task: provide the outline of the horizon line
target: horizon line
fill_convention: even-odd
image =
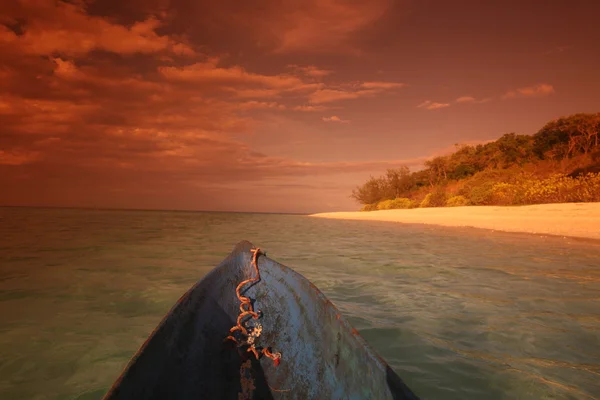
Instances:
[[[50,209],[60,209],[83,210],[108,211],[137,211],[160,212],[185,212],[208,213],[225,213],[248,214],[266,214],[289,215],[310,215],[317,212],[278,212],[256,211],[236,211],[214,210],[175,209],[135,208],[106,207],[72,206],[45,206],[23,205],[0,205],[0,208],[27,208]]]

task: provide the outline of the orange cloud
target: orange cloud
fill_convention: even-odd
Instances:
[[[230,94],[238,98],[244,99],[251,98],[257,98],[261,99],[266,98],[272,98],[279,97],[280,93],[280,90],[274,89],[266,89],[262,88],[256,89],[244,89],[232,87],[227,87],[229,88],[225,88]]]
[[[6,151],[0,150],[0,165],[10,165],[15,166],[27,164],[31,163],[37,160],[40,154],[39,152],[35,151],[30,151],[24,150],[14,149],[10,151]]]
[[[392,3],[388,0],[355,1],[351,0],[309,0],[305,2],[284,2],[285,6],[278,10],[270,27],[269,35],[276,44],[275,51],[280,53],[299,52],[322,52],[326,51],[349,52],[357,52],[349,43],[350,38],[359,31],[383,16]]]
[[[310,65],[308,66],[289,65],[288,68],[291,68],[297,72],[310,77],[319,79],[331,74],[334,71],[321,69],[315,66]]]
[[[309,102],[313,104],[319,104],[359,98],[364,97],[372,96],[392,89],[404,87],[405,85],[401,83],[389,82],[361,82],[342,85],[342,88],[326,88],[315,91],[309,95]]]
[[[239,108],[244,110],[255,109],[271,109],[284,110],[287,108],[285,105],[274,102],[249,101],[247,102],[243,102],[238,104]]]
[[[162,66],[158,68],[159,73],[169,81],[200,85],[205,89],[209,87],[223,91],[227,91],[236,97],[249,98],[265,98],[286,95],[306,96],[309,102],[313,105],[368,96],[403,87],[406,85],[402,83],[380,81],[344,84],[332,87],[324,83],[313,83],[307,82],[297,76],[288,74],[266,75],[250,72],[239,66],[223,67],[219,66],[221,60],[215,57],[202,62],[180,67],[168,66]],[[311,75],[324,76],[323,71],[313,68],[306,67]],[[302,74],[307,70],[301,69]]]
[[[301,106],[296,106],[292,108],[295,111],[312,112],[329,110],[333,107],[320,106],[310,105],[299,105]]]
[[[100,50],[120,54],[131,54],[140,53],[144,54],[165,53],[192,57],[196,52],[187,44],[155,32],[162,24],[156,17],[149,17],[128,27],[110,22],[106,19],[96,16],[91,16],[86,13],[83,2],[68,3],[63,1],[45,0],[30,1],[26,0],[16,0],[12,5],[3,9],[6,18],[16,21],[20,20],[25,21],[22,34],[18,35],[0,24],[0,43],[8,44],[27,54],[36,55],[49,55],[58,53],[69,56],[79,56],[87,54],[94,50]]]
[[[223,187],[231,194],[240,186],[273,180],[292,185],[294,180],[343,174],[369,174],[386,168],[406,164],[406,160],[351,162],[303,162],[300,156],[280,156],[280,151],[264,152],[256,151],[266,142],[260,130],[273,115],[293,115],[288,119],[316,121],[314,116],[299,113],[320,112],[321,121],[333,124],[350,124],[330,103],[346,99],[358,99],[392,92],[405,86],[401,83],[380,81],[329,82],[332,71],[314,65],[285,67],[278,71],[269,66],[263,71],[233,65],[220,58],[197,54],[192,60],[177,59],[178,54],[191,55],[191,47],[171,34],[158,17],[147,17],[141,21],[120,25],[117,19],[88,15],[82,1],[69,3],[40,0],[38,9],[25,0],[16,2],[20,6],[10,10],[11,18],[24,21],[22,25],[11,22],[11,30],[0,24],[0,45],[6,52],[1,54],[0,83],[0,115],[2,122],[0,141],[0,187],[20,188],[18,192],[0,193],[0,203],[28,204],[35,201],[63,205],[103,205],[183,207],[189,203],[196,209],[223,204]],[[346,46],[353,31],[345,21],[345,27],[325,45]],[[300,42],[288,41],[288,50],[301,47]],[[353,125],[340,125],[348,131]],[[281,125],[283,132],[290,126]],[[291,211],[298,203],[289,205]]]
[[[58,57],[56,58],[52,58],[52,60],[56,65],[54,69],[54,74],[64,79],[84,79],[85,75],[75,66],[74,62],[68,60],[64,60]]]
[[[323,89],[317,91],[313,93],[309,96],[309,102],[314,104],[318,104],[358,98],[362,96],[371,95],[375,93],[375,91],[346,91],[334,89]]]
[[[476,100],[474,97],[470,96],[464,96],[457,98],[455,101],[458,103],[472,103],[476,101]]]
[[[1,103],[0,111],[4,118],[4,122],[3,127],[7,133],[12,132],[22,135],[30,135],[33,137],[38,137],[38,135],[50,135],[69,132],[73,123],[82,123],[82,116],[100,110],[97,105],[87,103],[80,103],[69,100],[60,100],[32,99],[10,96],[6,96],[6,102]]]
[[[113,90],[120,91],[125,89],[139,93],[153,93],[149,98],[155,101],[160,97],[159,94],[165,87],[159,83],[145,80],[138,76],[113,76],[105,71],[100,71],[98,67],[94,67],[88,66],[84,68],[78,67],[73,60],[65,60],[59,57],[50,59],[53,65],[53,74],[58,80],[52,83],[56,89],[61,85],[66,89],[75,90],[84,88],[93,89]]]
[[[161,193],[177,193],[178,198],[207,196],[213,188],[226,182],[231,186],[242,183],[262,181],[268,179],[355,173],[392,165],[395,161],[352,163],[305,163],[291,158],[274,156],[257,152],[251,147],[235,137],[243,137],[259,121],[251,114],[255,110],[322,111],[331,108],[315,104],[296,105],[274,101],[268,97],[258,100],[241,100],[237,96],[227,99],[196,84],[196,79],[203,81],[205,74],[217,76],[212,83],[218,87],[232,87],[232,94],[242,94],[242,90],[269,91],[268,95],[279,95],[286,101],[284,94],[309,85],[298,77],[254,74],[239,68],[221,68],[214,60],[202,68],[191,69],[191,75],[177,75],[180,69],[166,70],[176,74],[170,76],[156,73],[139,74],[126,67],[92,59],[84,63],[63,56],[37,61],[38,75],[14,67],[10,69],[11,80],[3,83],[5,89],[0,104],[4,132],[0,137],[0,186],[21,185],[20,194],[3,195],[0,201],[26,204],[34,199],[44,199],[45,204],[64,204],[65,199],[75,205],[89,205],[101,197],[107,206],[106,193],[123,194],[124,206],[128,198],[136,198],[140,207],[147,200],[160,206]],[[327,122],[348,123],[344,119],[332,115]],[[360,83],[347,90],[366,90]],[[377,85],[382,92],[389,85]],[[311,93],[298,92],[306,98]],[[61,193],[62,200],[52,193]],[[168,207],[169,201],[166,197],[164,206]],[[212,204],[222,204],[220,199]]]
[[[288,89],[304,85],[304,82],[295,76],[287,75],[275,75],[271,76],[251,73],[238,66],[234,66],[229,68],[218,67],[219,62],[219,58],[212,58],[207,61],[182,67],[159,67],[158,69],[161,74],[169,80],[186,82],[220,84],[236,85],[241,84],[251,84],[260,85],[275,89]]]
[[[537,85],[520,88],[513,90],[508,91],[502,98],[506,99],[518,97],[542,97],[550,95],[555,93],[553,86],[549,84],[542,83]]]
[[[433,102],[429,100],[427,100],[417,106],[419,108],[424,108],[428,110],[434,110],[449,107],[450,105],[449,103],[445,103]]]
[[[491,101],[491,98],[477,99],[475,97],[469,96],[460,96],[462,97],[458,97],[455,101],[457,103],[485,103]]]
[[[378,81],[374,81],[372,82],[364,82],[360,84],[361,87],[366,89],[385,90],[405,87],[407,85],[403,83],[390,82]]]
[[[319,112],[340,108],[323,105],[340,99],[360,98],[386,93],[402,87],[401,83],[374,81],[330,84],[327,80],[333,72],[313,65],[282,67],[283,72],[258,73],[218,58],[194,53],[193,48],[179,37],[168,33],[172,27],[163,24],[161,16],[144,17],[128,24],[118,23],[119,19],[89,15],[83,2],[19,1],[2,7],[0,30],[1,61],[0,78],[0,115],[3,124],[0,139],[0,186],[20,189],[9,193],[0,191],[0,203],[28,204],[39,201],[45,204],[127,206],[152,204],[156,207],[185,207],[181,199],[194,198],[193,209],[223,203],[222,187],[232,188],[273,179],[289,183],[289,179],[304,179],[308,176],[324,177],[334,174],[364,174],[396,164],[401,161],[330,163],[306,163],[293,157],[282,157],[259,152],[250,144],[272,113]],[[324,46],[346,46],[354,28],[362,25],[346,20]],[[293,36],[301,31],[291,28],[294,33],[281,42],[283,51],[303,47]],[[346,124],[350,122],[336,115],[321,118],[323,122]],[[178,55],[195,56],[191,61],[179,59]],[[288,32],[290,27],[278,27]],[[297,113],[294,118],[306,118]]]
[[[206,93],[210,90],[227,94],[237,98],[270,99],[279,98],[283,96],[291,98],[305,97],[324,87],[324,83],[313,83],[307,82],[297,76],[286,74],[268,75],[249,72],[240,66],[224,67],[219,67],[220,59],[212,58],[206,61],[180,67],[168,66],[162,66],[158,68],[159,73],[169,82],[178,83],[184,83],[189,87],[194,87]]]
[[[342,119],[340,117],[333,115],[335,116],[327,117],[322,117],[322,120],[326,122],[331,122],[344,123],[348,123],[351,121]]]

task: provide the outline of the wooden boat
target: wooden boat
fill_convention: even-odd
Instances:
[[[183,295],[137,352],[106,395],[105,399],[389,399],[418,399],[396,373],[366,343],[325,296],[303,276],[255,251],[251,243],[242,241],[227,258]]]

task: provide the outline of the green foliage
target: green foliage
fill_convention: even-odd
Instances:
[[[528,135],[518,135],[511,133],[503,136],[495,142],[497,145],[500,152],[499,160],[502,168],[508,168],[514,165],[522,165],[527,162],[531,161],[534,157],[533,146],[533,138]]]
[[[448,196],[444,190],[439,188],[426,195],[420,205],[421,208],[432,207],[440,207],[445,206]]]
[[[432,194],[430,193],[428,193],[422,201],[419,206],[421,208],[433,207],[431,205],[431,200]]]
[[[519,205],[553,203],[580,202],[589,202],[600,201],[600,174],[589,173],[573,178],[563,174],[555,174],[545,179],[540,179],[527,177],[514,183],[499,182],[494,184],[489,191],[486,204],[503,205]]]
[[[400,209],[407,209],[414,208],[418,205],[416,202],[410,199],[406,198],[398,198],[391,200],[385,200],[377,204],[377,210]]]
[[[429,180],[432,185],[442,182],[448,178],[448,173],[450,169],[450,157],[445,157],[439,156],[426,161],[424,163],[427,168],[429,172]]]
[[[600,174],[588,173],[590,174],[581,175],[576,178],[572,178],[562,174],[556,174],[544,180],[533,179],[522,182],[519,186],[517,191],[517,195],[514,200],[514,204],[532,204],[566,202],[593,202],[600,201]]]
[[[466,202],[475,205],[487,205],[534,204],[538,202],[571,201],[593,201],[589,200],[576,200],[595,198],[595,179],[588,174],[584,180],[580,174],[599,171],[595,166],[600,160],[600,113],[586,114],[580,113],[550,121],[532,136],[509,133],[492,142],[476,146],[458,145],[456,151],[449,155],[435,157],[425,162],[425,169],[411,173],[407,167],[387,170],[386,174],[378,178],[371,177],[366,183],[353,190],[351,197],[363,205],[365,210],[380,209],[411,208],[417,202],[407,199],[421,199],[425,191],[432,191],[420,202],[420,207],[432,207],[461,205]],[[458,189],[456,199],[450,200],[443,187]],[[548,178],[552,173],[572,172],[568,176],[558,175]],[[407,200],[399,203],[400,198]]]
[[[415,201],[408,198],[398,198],[394,200],[394,208],[401,209],[409,209],[418,207],[418,203]]]
[[[391,205],[392,207],[393,200],[382,200],[384,201],[380,201],[376,206],[377,210],[387,210],[392,209]]]
[[[414,184],[414,188],[416,189],[424,187],[429,185],[429,171],[427,170],[420,170],[422,171],[418,171],[411,174]]]
[[[494,182],[484,182],[481,184],[476,186],[472,186],[470,192],[468,193],[468,197],[470,201],[473,205],[488,205],[493,204],[493,196],[494,192],[493,190],[494,186]]]
[[[409,193],[415,186],[415,180],[408,167],[404,166],[397,169],[388,169],[385,175],[378,178],[372,177],[364,184],[354,189],[351,196],[355,200],[362,204],[376,204],[384,200],[393,199]]]
[[[470,204],[468,199],[465,197],[461,195],[451,196],[446,202],[446,207],[451,207],[466,206]]]
[[[569,136],[567,132],[563,127],[562,120],[556,120],[549,122],[539,131],[533,136],[533,142],[534,140],[533,149],[534,152],[541,160],[548,156],[548,152],[550,151],[558,145],[566,145],[569,139]]]
[[[472,165],[463,164],[459,164],[449,175],[449,177],[452,179],[458,180],[466,178],[473,175],[477,172],[476,168]]]
[[[397,169],[387,169],[385,178],[384,178],[386,190],[385,197],[388,199],[392,199],[397,198],[401,195],[410,191],[414,184],[414,180],[411,175],[408,167],[404,166]]]
[[[381,178],[377,178],[371,177],[364,185],[360,186],[353,190],[351,197],[358,201],[359,203],[364,204],[374,204],[378,202],[384,198],[386,189],[384,180]]]
[[[494,185],[499,182],[514,182],[518,177],[518,176],[523,174],[520,169],[515,168],[513,169],[496,170],[490,169],[479,172],[468,180],[458,194],[464,196],[474,205],[487,205],[494,204]]]
[[[493,185],[490,192],[489,203],[496,205],[512,205],[518,203],[522,196],[522,192],[519,185],[504,182],[500,182]]]
[[[578,154],[587,154],[599,148],[600,138],[600,113],[587,114],[585,113],[578,113],[549,122],[539,131],[534,136],[533,152],[540,158],[563,159],[572,157]]]
[[[377,208],[377,204],[365,204],[361,209],[361,211],[367,212],[370,211],[375,211],[379,208]]]

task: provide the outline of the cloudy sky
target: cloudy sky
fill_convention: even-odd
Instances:
[[[349,197],[353,187],[393,166],[407,165],[416,170],[428,157],[450,151],[456,143],[481,143],[511,132],[532,134],[548,120],[577,112],[600,111],[600,30],[598,24],[600,5],[597,1],[475,0],[254,0],[95,0],[11,0],[0,3],[0,205],[23,205],[290,212],[352,210],[358,207]]]

